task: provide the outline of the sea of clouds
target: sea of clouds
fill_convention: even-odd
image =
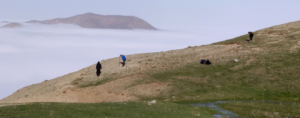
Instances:
[[[158,52],[177,49],[185,48],[189,46],[198,46],[224,40],[224,34],[219,32],[220,35],[215,35],[216,32],[210,33],[207,30],[199,31],[190,30],[192,31],[166,30],[162,29],[154,31],[146,30],[123,30],[101,29],[88,29],[73,25],[53,25],[31,24],[22,23],[23,27],[11,28],[0,28],[0,99],[8,96],[20,88],[64,75],[81,69],[96,63],[102,60],[117,57],[121,54],[127,55],[139,53]],[[2,22],[0,26],[5,25]],[[231,34],[226,35],[227,37]]]

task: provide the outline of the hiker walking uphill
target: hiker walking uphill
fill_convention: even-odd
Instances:
[[[122,57],[123,62],[119,62],[124,66],[125,66],[126,57],[124,55],[120,55],[121,59]]]
[[[102,66],[100,62],[98,61],[97,65],[96,66],[97,71],[96,72],[97,76],[99,77],[101,73]]]
[[[253,32],[248,32],[249,36],[249,41],[252,41],[254,35]]]

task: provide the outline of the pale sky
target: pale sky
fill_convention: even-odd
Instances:
[[[90,12],[105,15],[128,15],[140,17],[156,27],[164,29],[164,28],[169,29],[169,28],[178,29],[201,29],[201,27],[207,28],[212,27],[211,31],[219,27],[223,28],[230,27],[245,28],[245,31],[251,30],[255,30],[292,21],[300,20],[299,0],[0,0],[0,20],[16,21],[39,20],[43,20],[61,17],[67,17],[83,13]]]
[[[37,83],[67,74],[89,66],[103,59],[107,59],[119,56],[119,54],[132,54],[148,52],[157,52],[184,48],[189,46],[202,45],[233,38],[245,34],[249,31],[255,31],[264,28],[289,22],[300,20],[300,9],[299,11],[300,0],[0,0],[0,21],[23,22],[30,20],[46,20],[56,18],[63,18],[89,12],[104,15],[124,15],[135,16],[143,19],[160,30],[159,31],[127,30],[114,30],[86,29],[75,26],[51,26],[24,24],[24,27],[15,29],[0,29],[0,99],[6,97],[22,87]]]

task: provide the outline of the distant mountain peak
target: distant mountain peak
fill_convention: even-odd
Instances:
[[[0,22],[3,23],[9,23],[11,22],[5,21]]]
[[[51,24],[71,24],[78,25],[84,28],[90,28],[109,29],[142,29],[151,30],[155,30],[157,29],[145,21],[137,17],[133,16],[112,15],[101,15],[89,12],[87,13],[81,14],[66,18],[57,18],[49,20],[39,21],[34,20],[28,21],[26,22],[28,23],[32,23]]]
[[[84,15],[99,15],[91,12],[88,12],[83,14]]]
[[[19,27],[23,26],[19,23],[14,22],[10,23],[9,23],[1,27],[4,28],[10,28]]]

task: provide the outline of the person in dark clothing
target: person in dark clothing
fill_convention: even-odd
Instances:
[[[98,61],[97,65],[96,66],[97,71],[96,72],[97,76],[99,77],[101,73],[102,66],[100,62]]]
[[[119,62],[124,66],[125,66],[126,57],[124,55],[120,55],[121,59],[122,57],[123,62]]]
[[[249,36],[249,41],[252,41],[254,35],[253,32],[248,32]]]
[[[206,65],[210,65],[211,63],[209,59],[206,60]]]

